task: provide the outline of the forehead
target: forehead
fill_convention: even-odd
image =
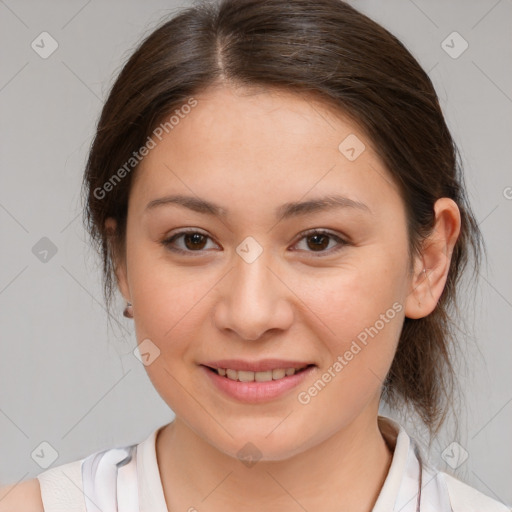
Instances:
[[[258,197],[262,207],[279,199],[285,202],[283,194],[295,200],[311,192],[315,195],[327,192],[343,193],[348,196],[358,195],[372,201],[372,194],[383,196],[387,190],[396,196],[397,191],[390,177],[368,139],[359,127],[340,111],[314,97],[277,89],[215,87],[194,96],[196,103],[193,108],[184,110],[170,129],[161,136],[156,145],[143,160],[136,172],[132,190],[135,200],[147,200],[163,194],[164,190],[204,196],[206,192],[218,198],[221,204]]]

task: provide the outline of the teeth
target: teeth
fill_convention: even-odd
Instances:
[[[269,371],[259,372],[255,372],[254,375],[254,380],[258,382],[263,382],[272,381],[273,379],[273,370],[267,370]]]
[[[226,374],[227,378],[234,380],[237,380],[237,371],[235,370],[230,369],[226,369]]]
[[[284,369],[276,369],[272,370],[272,379],[275,380],[282,378],[286,375],[286,370]]]
[[[218,368],[217,371],[218,375],[227,377],[232,380],[237,380],[241,382],[267,382],[273,380],[278,380],[283,378],[286,376],[293,376],[297,371],[302,369],[289,368],[283,369],[276,369],[265,371],[257,372],[241,370],[240,371],[229,369]]]

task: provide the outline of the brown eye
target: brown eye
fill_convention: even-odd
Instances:
[[[300,241],[306,240],[305,249],[300,249],[312,253],[318,253],[318,256],[330,255],[342,249],[345,245],[349,245],[349,242],[334,234],[328,231],[320,230],[311,230],[311,231],[304,233]],[[335,242],[335,246],[330,250],[328,249],[329,245],[333,240]]]
[[[173,252],[182,253],[200,253],[204,251],[210,237],[198,231],[181,231],[164,240],[160,243]],[[178,243],[179,240],[182,243]]]
[[[198,256],[207,250],[208,241],[212,239],[209,236],[198,231],[181,231],[160,242],[171,251],[183,254],[190,254],[197,253]],[[330,232],[321,230],[313,230],[304,233],[299,242],[306,241],[305,248],[300,249],[310,253],[317,253],[320,256],[329,255],[342,249],[345,245],[349,245],[349,242]],[[332,242],[334,242],[334,247],[329,248]]]
[[[183,239],[186,247],[191,250],[198,249],[203,249],[206,242],[206,237],[199,233],[193,233],[189,234],[185,234]]]
[[[307,245],[311,248],[315,251],[325,249],[329,244],[329,236],[322,234],[314,234],[316,235],[308,236],[307,239],[312,241],[312,243]]]

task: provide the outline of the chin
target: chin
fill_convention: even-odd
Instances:
[[[302,436],[299,429],[294,433],[284,429],[278,433],[279,427],[273,433],[272,430],[276,424],[274,421],[272,428],[250,429],[244,429],[245,435],[235,435],[233,439],[227,435],[220,439],[216,440],[205,438],[206,441],[216,449],[230,457],[238,459],[248,467],[250,467],[258,462],[283,461],[289,459],[307,449],[306,444],[314,444],[312,440],[306,441],[303,436],[304,430],[302,428]]]

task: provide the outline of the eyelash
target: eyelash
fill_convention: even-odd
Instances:
[[[340,245],[333,250],[325,251],[321,251],[315,254],[314,250],[305,252],[311,252],[313,257],[324,257],[326,254],[331,255],[338,252],[345,246],[350,244],[349,242],[327,230],[319,229],[312,229],[305,232],[301,233],[301,237],[295,245],[296,245],[305,238],[316,235],[322,235],[327,236],[337,241]],[[210,239],[212,238],[196,229],[190,229],[181,231],[162,241],[161,244],[168,249],[173,252],[181,254],[190,254],[197,253],[201,254],[204,250],[195,251],[179,249],[170,245],[178,238],[188,234],[199,234]]]

